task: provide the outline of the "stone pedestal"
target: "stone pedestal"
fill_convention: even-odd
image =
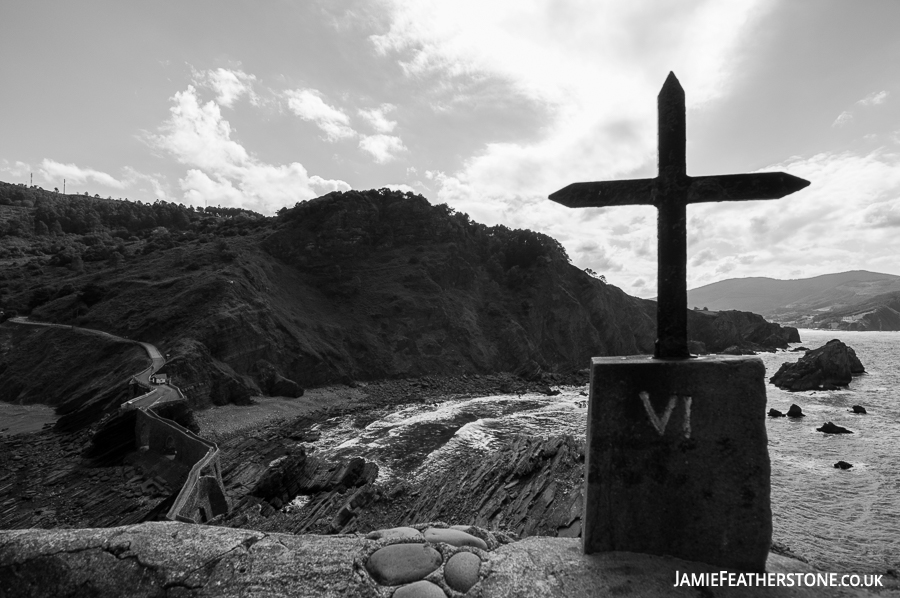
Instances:
[[[624,551],[670,556],[746,571],[763,571],[771,542],[770,471],[765,424],[765,367],[759,358],[738,356],[706,356],[683,360],[659,360],[646,356],[593,358],[587,433],[583,552]]]

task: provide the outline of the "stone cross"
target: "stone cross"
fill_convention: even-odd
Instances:
[[[746,571],[764,572],[771,542],[770,466],[765,423],[766,392],[765,367],[758,357],[717,355],[691,357],[687,345],[686,260],[686,205],[690,203],[778,198],[808,186],[809,182],[784,173],[691,177],[686,174],[686,138],[684,93],[674,74],[670,73],[658,97],[659,175],[653,179],[576,183],[553,194],[549,198],[571,208],[647,204],[658,207],[658,333],[655,356],[593,357],[587,419],[582,540],[584,553],[623,551],[665,555]]]
[[[684,91],[674,74],[670,72],[658,96],[658,176],[650,179],[574,183],[550,195],[549,199],[571,208],[651,204],[658,208],[658,290],[656,359],[685,359],[690,357],[687,344],[686,237],[686,204],[693,203],[766,199],[777,199],[806,187],[810,182],[782,172],[692,177],[686,175],[686,119]]]

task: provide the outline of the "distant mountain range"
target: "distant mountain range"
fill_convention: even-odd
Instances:
[[[825,328],[849,330],[900,330],[900,276],[858,270],[803,279],[781,280],[763,277],[729,279],[687,291],[689,306],[715,311],[724,310],[752,311],[780,324],[810,328]]]

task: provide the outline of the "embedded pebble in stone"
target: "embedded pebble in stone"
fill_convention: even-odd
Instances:
[[[394,591],[393,598],[447,598],[443,590],[438,586],[431,582],[422,580],[402,587]]]
[[[487,551],[487,546],[484,541],[470,534],[451,528],[429,528],[424,531],[425,540],[431,542],[443,542],[450,545],[459,547],[462,546],[470,546],[482,549]]]
[[[466,592],[478,582],[481,560],[477,555],[469,552],[459,552],[451,557],[444,566],[444,578],[447,584],[453,589],[462,593]]]
[[[421,532],[411,527],[394,527],[396,528],[391,528],[373,531],[366,535],[366,539],[373,540],[386,539],[390,540],[397,539],[414,538],[421,537]]]
[[[443,559],[439,552],[426,544],[418,543],[406,543],[389,545],[374,552],[369,558],[366,564],[366,568],[375,581],[383,585],[396,585],[420,580],[440,567]]]

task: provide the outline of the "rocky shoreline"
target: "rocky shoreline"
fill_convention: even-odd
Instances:
[[[108,527],[136,523],[151,516],[153,510],[169,497],[164,486],[144,478],[132,467],[121,464],[101,464],[85,456],[96,426],[75,432],[61,433],[49,428],[36,432],[0,437],[0,511],[0,529]],[[279,419],[269,417],[262,402],[254,416],[244,412],[236,423],[227,416],[212,416],[203,411],[196,412],[202,435],[219,443],[233,492],[232,499],[242,499],[259,480],[271,460],[282,456],[287,448],[296,444],[312,426],[329,418],[344,415],[356,416],[355,424],[362,428],[374,418],[373,411],[416,402],[434,403],[459,397],[532,392],[551,392],[551,386],[586,383],[586,372],[567,375],[539,375],[530,380],[511,374],[469,375],[446,377],[430,376],[413,379],[386,380],[324,387],[307,391],[306,402],[300,409]]]

